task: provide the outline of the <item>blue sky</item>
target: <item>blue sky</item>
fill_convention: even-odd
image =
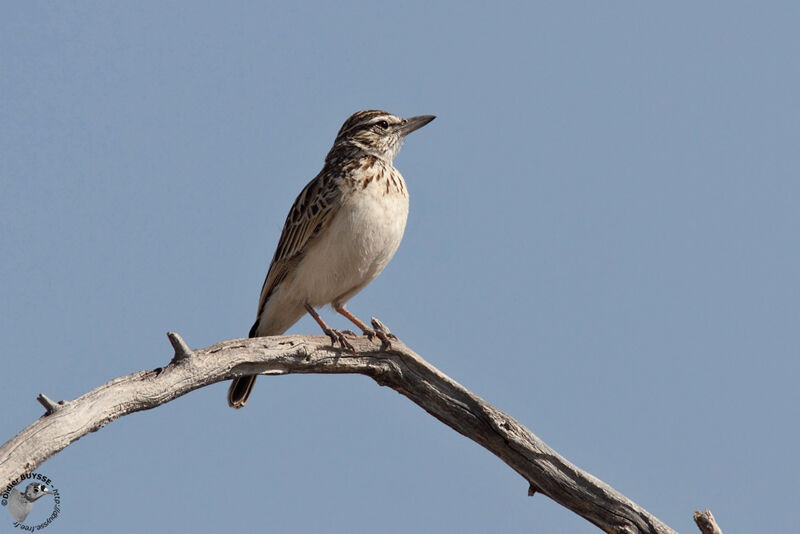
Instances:
[[[36,394],[69,400],[117,376],[162,365],[172,356],[165,331],[176,330],[195,348],[246,335],[254,317],[259,290],[287,211],[302,186],[317,173],[341,123],[356,109],[380,108],[402,115],[436,114],[438,119],[409,138],[396,161],[412,193],[405,239],[391,264],[348,308],[361,317],[378,316],[414,350],[481,397],[510,413],[567,458],[610,484],[679,531],[692,531],[691,511],[710,506],[724,529],[743,532],[800,530],[796,516],[800,354],[800,156],[798,150],[800,75],[800,10],[795,3],[446,3],[228,4],[166,2],[49,4],[29,2],[0,8],[0,336],[4,342],[2,442],[42,414]],[[226,383],[207,388],[150,412],[131,415],[77,442],[38,468],[59,484],[62,511],[52,532],[252,529],[274,532],[597,532],[594,527],[543,497],[527,498],[525,481],[482,448],[450,430],[399,395],[360,376],[262,377],[246,409],[234,413],[225,403]],[[319,333],[307,317],[290,332]]]

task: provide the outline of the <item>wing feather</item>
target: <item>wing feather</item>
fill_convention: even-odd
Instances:
[[[303,256],[308,245],[326,229],[341,203],[342,197],[342,189],[333,183],[330,176],[323,171],[308,183],[298,196],[288,214],[273,258],[262,288],[258,309],[256,325],[259,321],[265,305],[273,291]]]

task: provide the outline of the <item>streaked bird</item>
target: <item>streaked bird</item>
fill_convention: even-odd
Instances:
[[[8,502],[8,507],[9,511],[16,521],[21,523],[24,522],[33,507],[35,501],[47,494],[53,494],[53,492],[43,484],[39,483],[29,483],[23,493],[14,488],[10,491]]]
[[[409,196],[403,177],[392,163],[407,135],[431,122],[436,117],[427,115],[405,119],[383,111],[369,110],[357,112],[348,118],[339,131],[321,172],[305,186],[295,201],[288,215],[261,292],[256,319],[249,333],[250,338],[283,334],[307,312],[313,317],[334,345],[338,342],[343,348],[353,349],[344,335],[352,332],[331,329],[314,309],[328,304],[353,323],[370,339],[377,338],[385,345],[390,345],[389,335],[380,328],[372,329],[345,308],[347,302],[380,274],[397,250],[404,232],[409,208]],[[252,390],[256,375],[235,378],[229,389],[228,402],[232,408],[243,408]]]

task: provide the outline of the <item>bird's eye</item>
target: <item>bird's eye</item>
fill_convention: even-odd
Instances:
[[[387,121],[386,120],[382,120],[376,123],[379,127],[383,129],[387,129],[389,125]]]

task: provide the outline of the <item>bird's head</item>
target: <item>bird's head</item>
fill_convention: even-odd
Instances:
[[[24,492],[24,496],[29,502],[33,502],[40,498],[46,494],[53,494],[53,492],[43,484],[39,483],[29,483]]]
[[[380,110],[366,110],[357,112],[350,116],[341,127],[334,143],[334,149],[339,147],[357,150],[387,160],[391,162],[401,147],[405,136],[431,122],[436,117],[432,115],[417,116],[405,119]]]

